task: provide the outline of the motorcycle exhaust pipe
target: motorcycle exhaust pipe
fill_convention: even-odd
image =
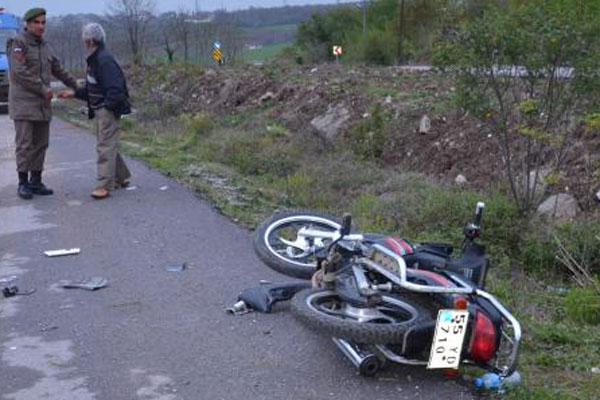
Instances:
[[[381,360],[374,354],[368,350],[360,347],[357,345],[346,340],[338,338],[332,338],[332,340],[342,352],[355,366],[359,371],[360,374],[364,376],[374,376],[382,366]]]

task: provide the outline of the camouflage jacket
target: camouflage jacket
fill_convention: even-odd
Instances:
[[[10,71],[9,78],[9,109],[10,117],[15,120],[50,121],[52,115],[51,110],[51,102],[45,98],[45,94],[50,87],[51,75],[57,78],[69,87],[76,89],[76,81],[73,76],[63,69],[59,61],[45,40],[36,37],[23,31],[14,38],[7,42],[7,50]]]

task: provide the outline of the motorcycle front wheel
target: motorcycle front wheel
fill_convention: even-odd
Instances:
[[[256,230],[254,241],[254,248],[260,259],[268,266],[278,272],[291,277],[302,279],[310,279],[316,270],[316,264],[315,251],[325,247],[331,242],[329,239],[310,237],[302,234],[301,228],[304,228],[332,233],[340,229],[341,224],[336,218],[325,214],[309,211],[285,211],[274,215],[262,223]]]
[[[388,296],[383,296],[380,303],[371,307],[356,307],[343,300],[336,291],[324,290],[305,289],[294,296],[291,303],[291,310],[298,319],[312,329],[329,336],[342,338],[359,343],[380,344],[402,343],[407,332],[412,329],[416,329],[431,323],[431,315],[427,308],[412,299],[409,301],[398,297]]]

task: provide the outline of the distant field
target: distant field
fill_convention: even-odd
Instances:
[[[267,26],[251,28],[244,28],[245,31],[250,32],[258,33],[273,32],[295,32],[297,28],[297,25],[293,24],[288,24],[286,25],[279,25]]]
[[[293,42],[285,42],[271,45],[267,45],[260,48],[249,50],[245,50],[243,54],[243,60],[250,62],[262,62],[269,59],[276,57],[279,52],[284,48]]]

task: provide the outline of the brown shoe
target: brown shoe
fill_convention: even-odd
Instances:
[[[96,199],[102,199],[108,197],[110,193],[106,188],[102,187],[98,187],[92,191],[91,196]]]

